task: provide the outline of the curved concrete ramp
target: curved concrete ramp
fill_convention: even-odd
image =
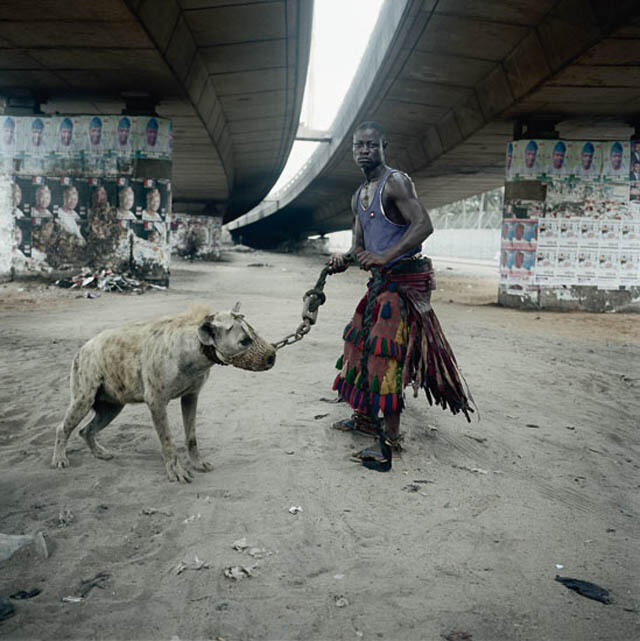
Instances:
[[[631,0],[612,3],[601,0],[494,0],[490,2],[471,2],[467,0],[408,1],[377,78],[351,120],[352,125],[363,119],[377,120],[385,126],[390,141],[388,163],[411,174],[426,207],[436,207],[503,184],[505,147],[519,121],[548,121],[554,124],[588,117],[595,127],[602,120],[633,118],[640,109],[640,91],[636,76],[640,69],[640,60],[635,52],[640,51],[640,4]],[[231,231],[249,245],[272,246],[282,241],[351,227],[350,197],[362,179],[351,158],[349,131],[345,131],[324,167],[292,190],[293,198],[284,193],[278,204],[268,203],[273,212],[268,219],[253,217],[253,212]]]

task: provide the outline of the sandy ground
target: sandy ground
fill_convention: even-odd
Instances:
[[[468,639],[475,641],[632,641],[640,638],[640,474],[640,317],[629,315],[560,314],[506,310],[493,305],[498,283],[490,270],[476,276],[472,265],[439,262],[435,307],[480,408],[482,421],[469,423],[410,397],[403,422],[408,450],[388,474],[372,472],[350,461],[350,453],[370,441],[332,430],[329,424],[349,413],[330,390],[342,332],[367,278],[358,269],[330,278],[318,324],[304,341],[279,352],[275,369],[260,374],[216,366],[200,398],[198,416],[200,449],[216,468],[183,487],[166,479],[158,441],[145,405],[129,406],[103,434],[102,442],[117,454],[112,461],[95,460],[76,432],[69,442],[70,469],[59,471],[49,467],[56,424],[61,420],[68,398],[68,367],[77,348],[101,329],[182,310],[194,300],[210,300],[217,309],[228,309],[239,299],[250,323],[268,340],[279,339],[298,325],[302,294],[315,282],[323,257],[234,253],[222,264],[174,264],[171,290],[135,296],[104,294],[99,299],[76,298],[79,292],[15,283],[0,286],[0,532],[14,534],[45,530],[52,555],[44,561],[27,547],[0,565],[0,596],[39,586],[43,593],[28,601],[15,601],[16,615],[0,624],[0,636],[10,639],[38,639],[411,640]],[[556,574],[593,581],[612,591],[610,606],[584,598],[553,580]],[[76,594],[79,582],[103,571],[111,576],[79,603],[62,603],[63,596]],[[178,402],[169,409],[181,456],[185,457]],[[254,566],[251,577],[236,581],[223,576],[224,567]],[[196,557],[210,566],[177,574],[175,567]],[[254,551],[234,551],[231,543],[243,537]],[[302,513],[289,514],[290,506],[302,506]]]

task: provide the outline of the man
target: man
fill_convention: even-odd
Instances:
[[[102,153],[101,139],[102,137],[102,120],[96,116],[91,119],[89,126],[89,134],[90,150],[95,153]]]
[[[41,118],[36,118],[32,121],[31,132],[31,146],[33,151],[40,152],[43,146],[44,123]]]
[[[595,146],[590,142],[586,142],[582,148],[580,156],[580,165],[577,169],[576,173],[580,175],[590,175],[594,173],[593,159],[595,152]]]
[[[430,259],[419,257],[422,243],[434,230],[429,215],[418,199],[412,181],[406,174],[388,167],[385,162],[386,138],[381,125],[364,121],[355,131],[353,137],[353,158],[364,174],[365,182],[353,195],[351,205],[354,216],[352,246],[346,254],[334,254],[329,261],[330,272],[344,271],[354,255],[362,268],[373,273],[366,292],[344,334],[344,353],[336,365],[340,371],[333,386],[355,411],[353,417],[334,424],[336,429],[378,434],[378,412],[383,413],[383,434],[380,453],[364,450],[356,456],[363,459],[370,458],[377,464],[390,464],[391,450],[401,450],[400,415],[404,405],[403,388],[413,383],[415,395],[422,386],[429,401],[447,407],[454,413],[463,412],[467,417],[471,410],[455,360],[430,304],[430,293],[434,286]]]
[[[631,163],[640,162],[640,140],[631,140]]]
[[[51,191],[47,185],[40,185],[37,189],[35,195],[35,205],[32,216],[34,218],[52,218],[52,213],[48,210],[51,203]]]
[[[156,188],[152,188],[147,191],[146,196],[146,207],[142,212],[142,216],[141,217],[145,224],[145,229],[153,230],[154,229],[164,238],[166,231],[165,222],[158,212],[161,205],[161,198],[160,191]]]
[[[130,135],[131,123],[128,117],[124,116],[119,121],[117,127],[117,132],[116,149],[121,153],[129,153],[131,149],[130,146]]]
[[[623,148],[621,142],[614,142],[611,147],[609,157],[609,161],[610,165],[607,172],[610,175],[620,175],[624,171],[623,162]]]
[[[640,181],[640,160],[636,161],[634,161],[632,166],[632,170],[630,173],[630,180],[633,181]]]
[[[552,153],[552,157],[551,172],[549,173],[559,174],[563,172],[564,163],[566,151],[566,144],[562,141],[558,141],[555,146]]]
[[[79,225],[81,221],[80,217],[75,210],[78,204],[79,198],[77,189],[73,186],[67,186],[63,192],[63,206],[58,210],[57,219],[58,224],[69,233],[75,235],[84,245],[84,239],[81,233]]]
[[[59,146],[61,150],[65,151],[69,151],[71,146],[73,134],[73,123],[70,118],[66,117],[62,121],[59,128],[60,140]]]
[[[524,157],[525,167],[527,170],[531,170],[535,169],[536,165],[538,146],[534,140],[530,140],[526,147],[525,146]]]
[[[145,140],[147,148],[154,149],[156,145],[158,133],[159,126],[157,120],[154,118],[150,118],[147,123],[146,127]]]
[[[117,219],[125,221],[136,221],[137,219],[135,215],[131,210],[134,204],[135,199],[133,190],[131,186],[124,186],[119,190],[118,197]]]

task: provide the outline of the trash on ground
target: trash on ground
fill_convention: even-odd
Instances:
[[[266,263],[251,263],[246,265],[248,266],[246,267],[272,267],[273,265]]]
[[[442,637],[446,641],[472,641],[472,636],[470,633],[466,632],[454,630],[446,634],[443,634]]]
[[[291,506],[288,511],[292,514],[294,515],[300,512],[303,512],[303,508],[300,506]]]
[[[291,455],[295,454],[295,450],[285,450],[285,454],[290,455]]]
[[[15,614],[15,609],[12,603],[8,599],[0,598],[0,621],[4,620],[11,617]]]
[[[155,508],[149,507],[151,508],[144,508],[140,511],[143,515],[147,515],[160,514],[169,517],[173,516],[173,512],[166,510]]]
[[[9,598],[15,600],[24,600],[33,598],[41,593],[41,589],[36,587],[28,591],[22,590],[15,593],[11,594]]]
[[[102,293],[98,292],[88,292],[86,296],[87,299],[95,299],[100,297]]]
[[[412,493],[418,493],[422,495],[423,496],[429,496],[425,493],[420,491],[421,490],[421,486],[419,484],[415,483],[411,483],[406,485],[401,490],[406,491]]]
[[[430,484],[435,483],[435,481],[426,479],[415,479],[414,478],[413,483],[422,484]]]
[[[476,441],[481,444],[486,442],[488,438],[484,437],[480,437],[470,434],[464,434],[464,436],[475,441]]]
[[[183,524],[188,524],[200,519],[202,514],[198,513],[197,513],[183,520]]]
[[[242,551],[248,547],[250,546],[247,542],[246,537],[242,538],[237,540],[232,543],[232,548],[239,551]]]
[[[569,430],[573,431],[577,428],[574,426],[564,426]]]
[[[563,569],[564,567],[564,565],[562,564],[555,564],[555,567],[558,569]]]
[[[323,402],[331,403],[335,404],[343,401],[339,397],[333,398],[320,397],[319,400]]]
[[[209,563],[199,559],[196,553],[192,562],[186,562],[182,561],[176,566],[175,571],[176,575],[179,575],[186,570],[190,570],[197,571],[204,569],[209,569],[210,567]]]
[[[528,428],[535,428],[537,429],[541,427],[537,424],[529,423],[524,425]]]
[[[111,269],[103,269],[95,272],[86,267],[78,274],[68,279],[60,279],[54,282],[58,287],[71,289],[76,288],[90,288],[110,292],[129,292],[141,294],[150,289],[166,290],[166,287],[150,283],[146,281],[137,279],[127,275],[114,273]],[[99,294],[91,296],[86,296],[89,298],[94,298],[99,296]]]
[[[69,603],[78,603],[84,601],[84,598],[70,595],[62,598],[62,602]]]
[[[60,511],[58,516],[57,525],[60,528],[66,527],[71,524],[75,521],[75,516],[73,512],[69,509],[65,509]]]
[[[37,553],[44,558],[48,558],[49,554],[46,542],[44,538],[43,532],[38,532],[33,535],[16,535],[0,534],[0,561],[7,560],[19,549],[32,543]]]
[[[318,414],[314,416],[314,420],[318,420],[326,417],[330,414],[327,413],[322,413],[324,414]]]
[[[343,579],[345,575],[343,574],[337,574],[333,575],[333,578],[337,580],[341,580]]]
[[[561,583],[567,587],[585,597],[607,604],[611,602],[608,590],[596,584],[578,579],[556,575],[555,580]]]
[[[247,550],[247,552],[251,557],[256,558],[262,558],[271,554],[269,551],[264,548],[252,547]]]
[[[253,576],[253,570],[258,566],[255,564],[251,566],[231,566],[224,569],[224,575],[228,578],[235,580],[239,580]]]
[[[105,589],[104,582],[112,576],[106,572],[99,572],[93,578],[81,580],[76,596],[83,598],[85,598],[94,587]]]
[[[484,469],[477,467],[472,467],[456,465],[455,464],[451,466],[453,467],[453,468],[471,472],[485,475],[488,474],[488,471]]]
[[[342,608],[348,606],[349,602],[347,598],[343,596],[340,595],[335,597],[335,603],[336,607]]]

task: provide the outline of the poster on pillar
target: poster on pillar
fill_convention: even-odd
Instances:
[[[569,171],[567,177],[572,180],[600,182],[602,167],[602,143],[598,141],[584,140],[582,141],[567,141],[567,164]]]
[[[546,175],[550,160],[550,141],[546,140],[520,140],[513,142],[514,165],[513,174],[513,180],[542,180]]]
[[[24,273],[49,275],[60,272],[77,272],[84,268],[95,269],[107,268],[156,282],[167,282],[169,270],[168,226],[170,222],[171,200],[170,166],[167,165],[170,122],[156,117],[134,117],[112,115],[72,116],[40,116],[0,118],[0,128],[7,127],[0,137],[0,155],[3,159],[2,174],[7,180],[4,190],[9,192],[11,231],[11,266],[18,275]],[[146,125],[153,119],[161,135],[149,137],[148,146],[160,145],[158,153],[145,154],[144,175],[137,176],[136,160],[144,152],[137,147],[141,138],[133,135],[132,128],[142,122]]]
[[[603,167],[602,171],[603,181],[608,182],[615,182],[619,183],[628,182],[630,177],[630,169],[629,165],[630,151],[630,143],[622,141],[606,142],[603,154]]]

